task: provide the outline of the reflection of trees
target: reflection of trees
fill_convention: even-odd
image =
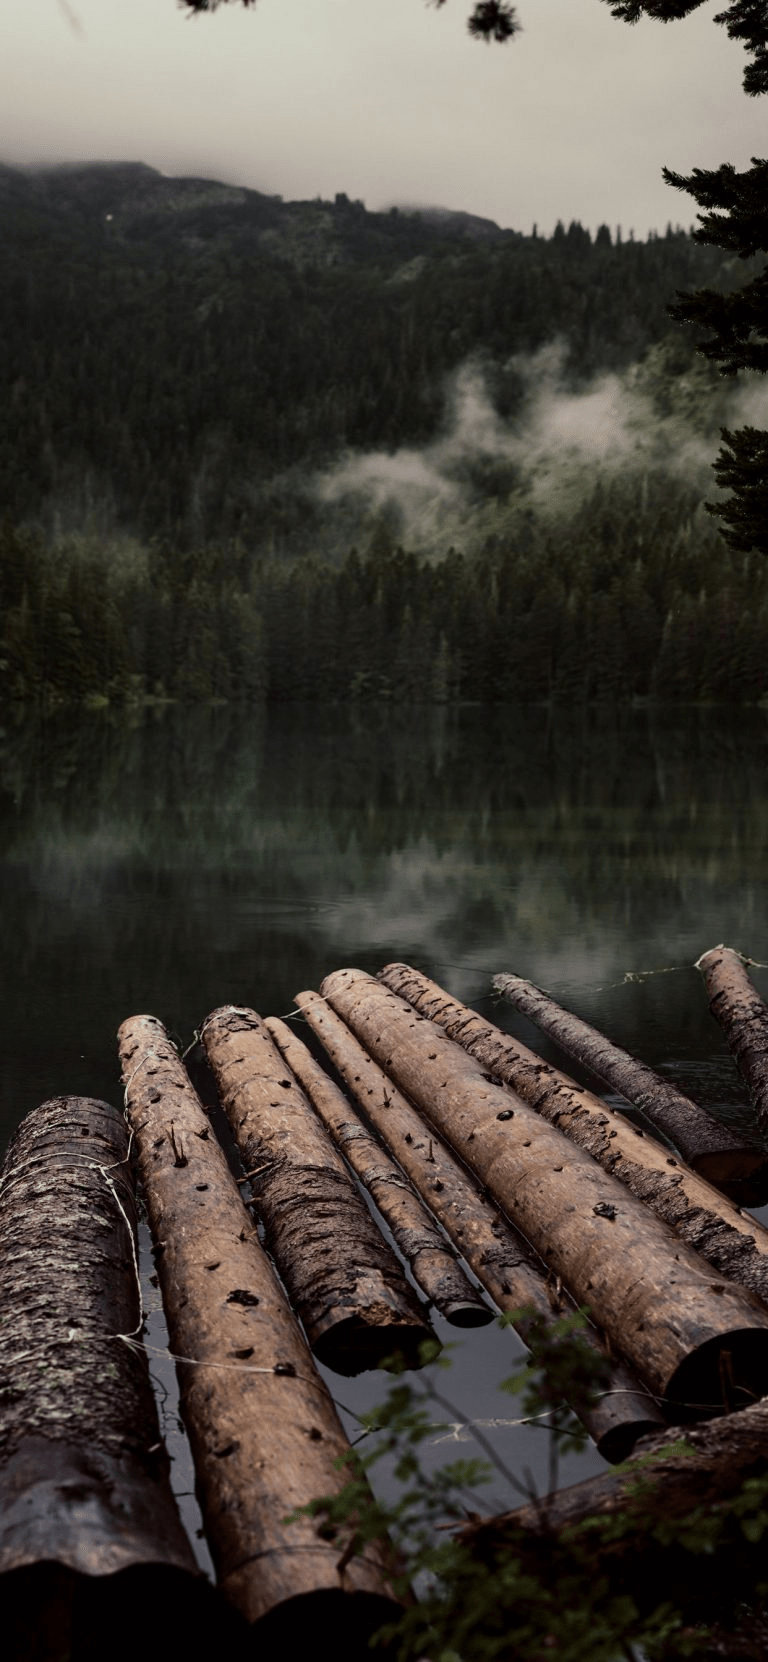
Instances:
[[[7,727],[0,741],[0,876],[6,947],[0,978],[8,1034],[5,1113],[13,1119],[51,1090],[80,1089],[116,1099],[113,1031],[129,1010],[152,1009],[187,1038],[208,1008],[231,999],[277,1013],[289,1009],[294,994],[346,960],[373,969],[391,957],[410,958],[472,1002],[485,996],[492,971],[513,968],[550,987],[651,1062],[711,1054],[717,1044],[694,976],[671,976],[612,990],[626,971],[691,961],[722,937],[761,957],[768,858],[765,718],[760,711],[742,712],[737,726],[708,712],[681,715],[468,708],[366,708],[152,711],[123,720],[108,710]]]

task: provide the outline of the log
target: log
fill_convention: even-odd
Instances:
[[[745,1083],[758,1124],[764,1132],[768,1129],[768,1007],[749,979],[744,958],[733,949],[720,945],[702,955],[695,965],[703,974],[712,1014],[720,1025]]]
[[[689,1167],[740,1205],[761,1206],[768,1198],[768,1159],[764,1150],[737,1135],[650,1068],[613,1043],[592,1026],[561,1007],[534,984],[516,975],[503,974],[493,977],[493,988],[573,1057],[642,1112],[654,1127],[674,1144]],[[768,1064],[766,1068],[766,1099],[768,1105]],[[768,1050],[768,1020],[765,1043]]]
[[[535,1352],[538,1327],[542,1320],[548,1329],[575,1307],[525,1240],[490,1202],[436,1134],[429,1133],[422,1118],[319,994],[302,991],[295,1000],[352,1094],[501,1312],[514,1316],[514,1329]],[[656,1404],[629,1369],[614,1361],[604,1392],[591,1410],[578,1413],[603,1458],[613,1462],[626,1459],[638,1439],[666,1422]],[[582,1338],[604,1357],[605,1352],[593,1327],[582,1329]]]
[[[618,1471],[607,1472],[495,1517],[477,1519],[459,1528],[458,1535],[482,1561],[497,1561],[510,1553],[533,1574],[546,1576],[555,1591],[557,1575],[583,1575],[585,1567],[593,1584],[605,1576],[608,1593],[630,1593],[643,1614],[667,1600],[690,1622],[723,1622],[732,1635],[740,1600],[754,1600],[756,1585],[765,1581],[765,1543],[761,1530],[750,1540],[729,1512],[729,1505],[749,1481],[768,1477],[768,1403],[763,1401],[719,1420],[647,1440],[641,1453]],[[696,1514],[708,1520],[719,1513],[724,1527],[715,1557],[686,1544],[686,1535],[695,1535]],[[727,1650],[722,1653],[762,1657],[764,1650]],[[593,1520],[607,1525],[602,1537]],[[705,1646],[705,1655],[722,1654]],[[624,1529],[614,1527],[620,1518]]]
[[[265,1025],[279,1051],[306,1094],[320,1120],[374,1202],[426,1297],[452,1325],[467,1329],[490,1324],[494,1315],[468,1278],[438,1227],[401,1170],[364,1126],[339,1088],[335,1085],[293,1030],[277,1018],[267,1018]]]
[[[427,1315],[360,1195],[344,1163],[273,1042],[260,1016],[251,1010],[226,1008],[213,1012],[201,1027],[201,1040],[252,1189],[268,1247],[317,1358],[346,1377],[379,1366],[396,1353],[411,1368],[419,1365],[421,1347],[431,1334]]]
[[[320,990],[372,1055],[453,1146],[579,1304],[588,1307],[597,1325],[672,1413],[714,1413],[750,1402],[768,1391],[768,1311],[747,1289],[713,1278],[712,1270],[637,1199],[505,1086],[495,1083],[477,1062],[411,1006],[360,970],[344,970],[327,977]]]
[[[307,1622],[331,1623],[341,1654],[354,1656],[373,1631],[399,1611],[392,1599],[382,1550],[376,1545],[346,1560],[347,1535],[326,1539],[310,1517],[288,1523],[287,1515],[321,1495],[338,1493],[346,1478],[336,1464],[350,1449],[331,1399],[265,1253],[207,1117],[161,1022],[149,1015],[124,1021],[118,1034],[129,1118],[135,1136],[159,1280],[180,1387],[180,1409],[190,1438],[203,1521],[220,1589],[249,1624],[258,1623],[259,1641],[290,1642]]]
[[[136,1210],[125,1120],[113,1106],[88,1098],[62,1095],[29,1112],[10,1142],[0,1178],[0,1615],[8,1656],[78,1655],[87,1652],[96,1621],[122,1625],[151,1590],[180,1609],[176,1631],[188,1641],[200,1625],[211,1627],[213,1594],[198,1569],[170,1488],[168,1456],[161,1438],[146,1358],[138,1339],[142,1318],[136,1251]]]
[[[512,1088],[571,1141],[579,1145],[669,1225],[722,1275],[748,1288],[768,1305],[768,1230],[737,1207],[601,1099],[537,1057],[522,1044],[449,995],[436,984],[407,965],[391,964],[379,973],[383,984],[408,999],[415,1009],[441,1027],[491,1073]]]

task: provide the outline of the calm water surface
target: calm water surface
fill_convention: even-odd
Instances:
[[[735,1072],[708,1011],[694,960],[721,940],[768,962],[768,716],[760,712],[549,713],[545,710],[360,708],[349,710],[162,710],[127,716],[102,711],[7,724],[0,736],[0,875],[4,942],[0,979],[4,1024],[0,1080],[2,1145],[22,1116],[46,1096],[70,1091],[121,1101],[114,1032],[127,1014],[151,1010],[186,1047],[210,1008],[230,1001],[285,1015],[299,989],[315,987],[329,970],[353,963],[373,972],[392,958],[413,962],[467,1002],[490,1013],[489,978],[500,969],[526,974],[729,1120],[749,1124]],[[467,1419],[513,1417],[515,1404],[495,1391],[517,1354],[515,1337],[494,1328],[461,1341],[446,1387]],[[493,1432],[508,1461],[542,1474],[547,1463],[543,1437],[504,1426]],[[352,1411],[381,1399],[381,1380],[332,1383]],[[527,1022],[499,1006],[494,1019],[554,1057]],[[178,1488],[191,1487],[183,1446],[173,1439]],[[602,1466],[592,1453],[567,1479]],[[768,997],[768,970],[756,969],[755,981]],[[441,1444],[435,1458],[471,1449]],[[157,1369],[171,1383],[170,1364]]]

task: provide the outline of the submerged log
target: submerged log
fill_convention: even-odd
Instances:
[[[330,1135],[372,1198],[426,1297],[452,1325],[465,1328],[489,1325],[494,1315],[468,1278],[446,1240],[408,1180],[363,1124],[345,1097],[294,1032],[283,1021],[267,1017],[266,1028]]]
[[[344,970],[327,977],[320,990],[373,1056],[454,1147],[580,1305],[588,1306],[594,1320],[654,1393],[666,1401],[671,1412],[713,1413],[745,1404],[768,1391],[768,1310],[745,1289],[713,1277],[711,1269],[640,1202],[505,1086],[495,1083],[477,1062],[411,1006],[360,970]]]
[[[295,1000],[353,1096],[502,1313],[514,1314],[513,1327],[534,1351],[541,1324],[549,1331],[561,1316],[576,1309],[529,1245],[480,1191],[478,1186],[387,1076],[322,997],[315,992],[301,992]],[[593,1407],[578,1414],[603,1457],[614,1462],[626,1458],[638,1439],[666,1422],[657,1406],[628,1368],[614,1361],[603,1393]],[[593,1328],[581,1329],[581,1338],[604,1358],[605,1352]]]
[[[573,1057],[643,1112],[647,1119],[674,1144],[690,1168],[739,1204],[758,1206],[768,1199],[768,1158],[764,1151],[738,1136],[674,1086],[581,1019],[567,1011],[534,984],[516,975],[503,974],[493,977],[493,988]],[[766,1099],[768,1105],[768,1054],[766,1058]]]
[[[249,1623],[259,1622],[259,1640],[289,1641],[306,1622],[329,1623],[342,1656],[354,1655],[374,1630],[395,1613],[380,1547],[369,1545],[361,1556],[347,1557],[348,1533],[329,1539],[309,1516],[287,1523],[287,1515],[321,1495],[338,1493],[347,1478],[337,1465],[350,1451],[331,1399],[265,1253],[207,1117],[162,1024],[151,1016],[137,1016],[123,1023],[119,1037],[129,1116],[136,1140],[164,1307],[179,1381],[181,1411],[192,1445],[198,1497],[219,1586]]]
[[[712,1014],[720,1025],[745,1083],[758,1123],[763,1131],[768,1130],[768,1007],[753,985],[748,975],[745,960],[733,949],[720,945],[702,955],[695,965],[703,974]]]
[[[261,1017],[251,1010],[226,1008],[212,1012],[201,1027],[201,1039],[246,1172],[250,1175],[257,1210],[270,1251],[316,1356],[335,1371],[348,1376],[379,1366],[396,1352],[410,1366],[418,1366],[421,1346],[431,1335],[428,1319],[393,1252],[373,1220],[344,1163],[276,1047]]]
[[[433,981],[407,965],[391,964],[379,973],[383,984],[407,999],[421,1014],[432,1020],[497,1078],[512,1088],[571,1141],[578,1144],[650,1208],[720,1273],[755,1292],[768,1306],[768,1231],[748,1214],[742,1214],[737,1207],[602,1100],[529,1051],[522,1044],[449,995]]]
[[[161,1438],[146,1358],[138,1340],[142,1318],[136,1251],[136,1212],[125,1122],[119,1111],[98,1100],[63,1096],[46,1102],[27,1115],[12,1139],[0,1176],[0,1607],[5,1649],[13,1657],[87,1654],[93,1621],[104,1619],[112,1631],[153,1588],[160,1600],[180,1603],[179,1632],[189,1639],[215,1597],[199,1572],[170,1488],[168,1458]],[[184,1616],[195,1610],[192,1628]]]

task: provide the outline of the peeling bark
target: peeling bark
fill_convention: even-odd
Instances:
[[[296,1002],[356,1100],[502,1313],[515,1314],[514,1328],[529,1346],[535,1339],[535,1330],[525,1310],[550,1325],[576,1308],[530,1246],[481,1192],[467,1172],[360,1044],[324,999],[312,991],[296,994]],[[604,1397],[579,1417],[605,1459],[613,1462],[626,1458],[639,1438],[666,1422],[653,1400],[628,1368],[614,1361]],[[581,1337],[602,1355],[606,1354],[594,1329],[584,1328]]]
[[[106,1103],[79,1097],[57,1097],[30,1112],[13,1137],[0,1174],[0,1612],[8,1655],[44,1657],[88,1653],[90,1625],[100,1613],[112,1623],[121,1619],[132,1598],[154,1586],[160,1598],[179,1598],[202,1621],[212,1595],[198,1569],[170,1488],[168,1459],[160,1434],[146,1358],[137,1339],[141,1321],[140,1291],[136,1269],[136,1210],[123,1115]]]
[[[380,972],[379,980],[440,1027],[497,1078],[516,1091],[547,1120],[590,1155],[675,1230],[678,1235],[721,1274],[751,1290],[768,1306],[768,1230],[715,1190],[709,1184],[602,1101],[447,993],[426,977],[406,965],[392,964]]]
[[[708,1266],[627,1190],[506,1087],[494,1083],[474,1059],[405,1002],[360,970],[343,970],[327,978],[320,990],[396,1083],[449,1141],[580,1304],[588,1306],[597,1324],[655,1394],[665,1399],[671,1411],[708,1413],[750,1402],[768,1391],[768,1311],[747,1289],[714,1278]]]
[[[295,1033],[277,1018],[268,1018],[264,1025],[328,1131],[376,1205],[426,1297],[454,1325],[464,1328],[488,1325],[494,1315],[466,1275],[445,1238],[400,1169],[362,1123],[339,1088],[330,1079]]]
[[[751,982],[743,959],[737,952],[724,946],[719,946],[703,954],[696,966],[703,974],[712,1014],[720,1025],[745,1083],[758,1123],[763,1131],[768,1130],[768,1007]]]
[[[286,1516],[319,1495],[338,1493],[346,1478],[336,1465],[350,1450],[328,1392],[290,1310],[203,1109],[160,1021],[139,1015],[123,1023],[118,1036],[130,1121],[135,1134],[161,1289],[179,1381],[181,1412],[190,1436],[201,1508],[219,1586],[248,1623],[259,1622],[259,1636],[286,1643],[300,1623],[332,1621],[342,1653],[396,1614],[380,1550],[375,1546],[346,1561],[346,1536],[333,1541],[320,1535],[314,1518],[287,1523]]]
[[[265,1230],[267,1244],[315,1354],[328,1366],[347,1376],[378,1366],[396,1352],[411,1366],[419,1366],[419,1348],[431,1334],[428,1317],[355,1186],[344,1163],[273,1042],[260,1016],[247,1009],[214,1011],[202,1025],[201,1038],[246,1172],[251,1173],[256,1210]]]
[[[494,976],[493,988],[551,1037],[562,1048],[643,1112],[648,1120],[674,1144],[690,1168],[739,1204],[759,1206],[768,1198],[768,1158],[765,1151],[739,1137],[666,1080],[582,1020],[562,1008],[535,985],[518,976],[505,974]],[[766,1059],[766,1081],[768,1086],[768,1055]],[[768,1018],[765,1043],[768,1050]]]

